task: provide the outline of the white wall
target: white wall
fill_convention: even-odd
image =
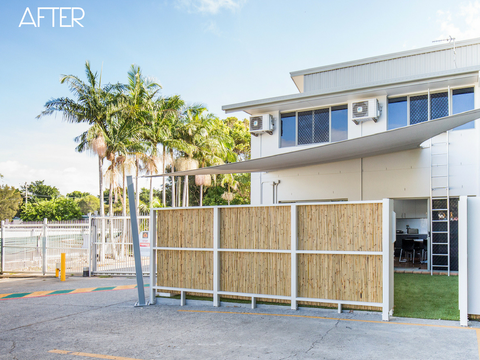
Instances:
[[[477,259],[480,259],[480,222],[478,221],[480,218],[480,198],[468,198],[468,256],[467,264],[468,262],[468,314],[475,314],[480,315],[480,261]]]
[[[263,204],[271,204],[273,200],[271,185],[265,181],[282,181],[278,187],[278,198],[279,202],[337,200],[344,199],[349,201],[362,200],[376,200],[384,198],[428,198],[430,194],[430,148],[416,149],[371,157],[287,170],[256,175],[252,174],[252,204],[260,204],[260,177],[264,183],[263,188]],[[450,178],[451,196],[470,195],[479,195],[478,176],[478,168],[479,164],[476,137],[477,129],[470,130],[453,131],[450,137]]]

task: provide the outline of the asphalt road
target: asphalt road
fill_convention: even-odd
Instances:
[[[180,308],[178,300],[160,300],[157,305],[140,308],[132,306],[137,299],[137,289],[97,291],[28,298],[16,298],[0,300],[0,359],[56,359],[61,360],[97,358],[106,359],[291,359],[468,359],[479,360],[480,323],[472,322],[472,328],[460,328],[457,322],[395,318],[389,323],[382,322],[380,313],[352,312],[337,314],[335,310],[312,309],[291,310],[281,306],[260,306],[255,310],[229,303],[219,308],[213,308],[209,302],[187,301],[187,306]],[[135,278],[89,278],[73,277],[62,283],[56,278],[12,279],[0,279],[0,294],[70,289],[109,287],[135,284]]]

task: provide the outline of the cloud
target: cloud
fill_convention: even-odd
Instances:
[[[210,21],[206,23],[204,27],[204,32],[209,32],[215,35],[220,36],[222,35],[220,30],[217,25],[215,21]]]
[[[453,14],[449,11],[439,10],[437,12],[437,20],[440,25],[441,34],[437,39],[446,39],[450,36],[456,39],[457,41],[471,38],[480,37],[480,1],[477,1],[466,4],[460,5],[459,11]]]
[[[233,12],[237,11],[242,7],[246,0],[175,0],[178,7],[186,9],[190,12],[198,12],[210,14],[216,14],[223,9],[229,10]]]

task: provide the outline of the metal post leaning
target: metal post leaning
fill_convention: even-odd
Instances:
[[[139,240],[139,236],[137,216],[136,211],[135,196],[132,177],[131,175],[127,176],[127,180],[128,196],[130,200],[129,202],[131,221],[132,238],[133,244],[135,263],[137,286],[139,300],[134,306],[146,306],[145,299],[143,276],[143,272],[141,262],[141,258]]]
[[[154,287],[156,286],[156,251],[153,249],[157,246],[156,225],[156,211],[152,209],[150,211],[149,229],[150,237],[150,294],[149,305],[152,305],[156,303],[156,292]]]
[[[45,218],[43,221],[43,236],[44,234],[42,241],[42,272],[44,276],[46,274],[47,266],[47,239],[48,233],[47,235],[48,227],[48,220]]]
[[[5,222],[3,219],[1,222],[1,242],[0,244],[1,248],[1,252],[0,257],[1,255],[1,261],[0,274],[3,274],[5,266],[5,228]]]

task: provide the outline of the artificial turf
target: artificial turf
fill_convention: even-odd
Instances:
[[[432,319],[453,320],[459,320],[458,299],[458,276],[435,275],[419,274],[395,273],[394,284],[394,300],[395,304],[394,311],[394,316],[402,317]]]

